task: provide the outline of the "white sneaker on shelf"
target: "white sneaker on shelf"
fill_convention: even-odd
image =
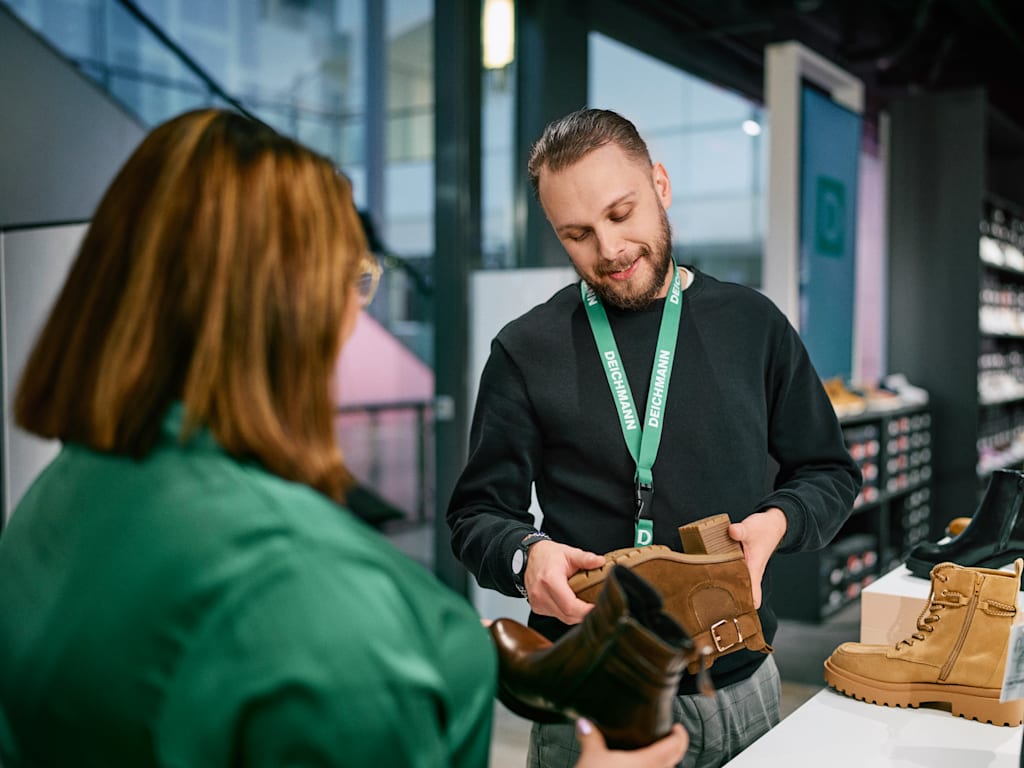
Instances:
[[[927,390],[911,384],[904,373],[895,373],[887,376],[882,380],[885,387],[898,393],[906,405],[923,405],[928,403],[929,397]]]
[[[1004,251],[998,240],[988,236],[981,236],[979,246],[979,255],[982,261],[998,266],[1003,266],[1005,263]]]
[[[899,409],[907,404],[899,392],[884,385],[884,383],[877,384],[866,382],[854,386],[853,391],[864,396],[868,411],[889,411]]]
[[[1015,270],[1024,272],[1024,254],[1015,244],[1007,243],[1003,245],[1003,251],[1005,266]]]

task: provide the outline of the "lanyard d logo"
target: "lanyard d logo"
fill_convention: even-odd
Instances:
[[[635,546],[645,546],[653,543],[653,483],[652,470],[659,447],[682,307],[682,291],[680,270],[673,264],[673,277],[662,315],[643,426],[637,420],[637,410],[606,313],[600,299],[585,281],[581,281],[581,292],[589,323],[601,357],[626,444],[636,464],[635,485],[636,510]]]

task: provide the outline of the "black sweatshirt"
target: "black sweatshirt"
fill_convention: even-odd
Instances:
[[[771,301],[753,289],[719,281],[688,266],[695,278],[683,295],[682,314],[653,479],[654,542],[681,551],[678,526],[724,512],[736,523],[757,510],[778,506],[785,514],[789,525],[777,553],[811,550],[827,545],[850,514],[862,476],[848,454],[834,411],[798,334]],[[634,478],[636,467],[625,443],[617,411],[576,282],[504,327],[495,338],[481,378],[470,438],[468,462],[454,490],[447,515],[454,552],[483,587],[518,596],[509,563],[520,539],[535,528],[530,509],[533,483],[543,515],[542,528],[553,540],[600,554],[634,545]],[[639,416],[643,420],[664,299],[639,312],[605,306]],[[749,677],[765,656],[744,650],[717,659],[711,673],[718,687]],[[770,579],[766,578],[760,617],[767,642],[772,642],[778,622],[770,606]],[[556,619],[531,614],[529,624],[554,640],[569,629]],[[694,691],[694,680],[686,676],[680,691]]]

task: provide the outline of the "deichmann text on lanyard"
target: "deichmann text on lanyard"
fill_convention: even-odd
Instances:
[[[591,329],[603,362],[607,378],[617,410],[626,444],[636,464],[635,485],[636,514],[635,529],[635,546],[646,546],[653,542],[653,481],[652,470],[659,447],[681,313],[682,289],[680,270],[673,264],[673,277],[662,315],[643,425],[638,422],[634,401],[607,316],[599,297],[585,281],[581,281],[581,291]]]

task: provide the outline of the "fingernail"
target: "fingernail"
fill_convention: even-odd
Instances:
[[[577,728],[581,734],[585,735],[589,735],[592,731],[592,725],[589,720],[580,717],[577,721]]]

